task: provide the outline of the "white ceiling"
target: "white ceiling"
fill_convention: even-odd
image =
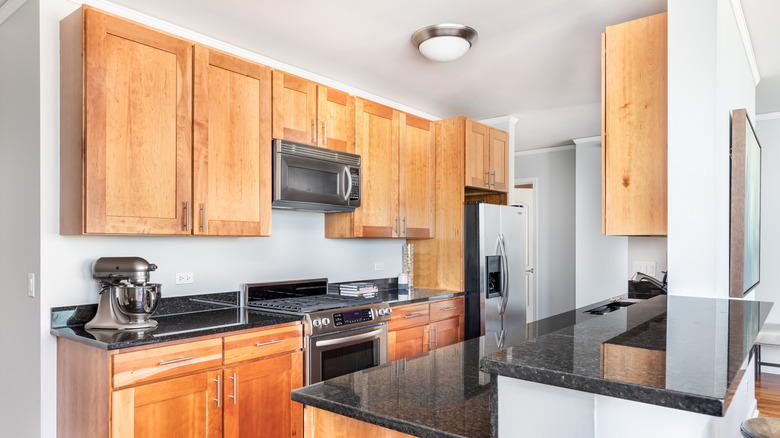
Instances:
[[[115,3],[162,20],[402,104],[444,118],[461,115],[476,119],[510,115],[517,117],[516,148],[521,150],[570,144],[572,139],[598,135],[600,123],[600,36],[606,26],[665,11],[667,0],[392,0],[333,0],[257,1],[235,0],[110,0]],[[758,61],[767,98],[757,100],[758,113],[780,111],[780,59],[772,50],[780,45],[780,35],[776,21],[780,7],[778,0],[742,0],[751,34]],[[475,28],[480,36],[472,49],[462,58],[450,63],[434,63],[422,57],[409,40],[415,30],[435,23],[461,23]]]

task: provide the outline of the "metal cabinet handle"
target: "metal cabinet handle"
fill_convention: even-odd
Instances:
[[[435,339],[434,343],[437,348],[438,346],[438,326],[433,326],[433,327],[435,334]]]
[[[206,209],[206,204],[202,203],[200,208],[201,214],[201,221],[200,230],[204,232],[205,232]]]
[[[312,122],[312,132],[313,138],[312,136],[312,141],[315,145],[317,142],[317,130],[316,121],[317,119],[315,118]]]
[[[173,363],[181,362],[191,360],[194,358],[192,357],[183,357],[185,358],[181,358],[167,361],[163,361],[159,362],[159,366],[165,365]]]
[[[213,400],[217,402],[217,408],[221,407],[221,376],[217,374],[217,379],[212,380],[216,382],[217,382],[217,398],[213,399]]]
[[[418,313],[413,313],[415,314],[405,315],[404,318],[406,319],[415,317],[422,316],[422,314]]]
[[[490,171],[487,171],[486,174],[487,179],[486,184],[487,184],[489,188],[490,186]]]
[[[185,231],[190,231],[190,204],[188,200],[186,203],[185,201]]]
[[[327,122],[323,122],[323,143],[326,147],[327,143]]]
[[[400,235],[400,217],[398,216],[396,216],[395,221],[395,228],[394,230],[397,235]]]
[[[492,186],[494,189],[496,186],[496,173],[495,171],[491,171],[493,179]]]
[[[403,221],[404,225],[403,234],[405,236],[407,236],[407,218],[405,215]]]
[[[432,333],[433,327],[429,327],[428,332],[429,337],[428,342],[428,350],[431,350],[432,348]]]
[[[458,308],[456,307],[452,307],[448,308],[442,309],[442,311],[448,311],[455,310]]]
[[[236,403],[237,405],[237,377],[235,372],[234,372],[232,377],[229,378],[233,380],[233,395],[229,396],[229,397],[233,399],[234,406]]]
[[[275,340],[271,341],[262,343],[257,343],[256,346],[259,347],[272,344],[280,343],[283,341],[281,340]]]

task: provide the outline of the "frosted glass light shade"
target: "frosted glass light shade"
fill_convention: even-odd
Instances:
[[[448,62],[458,59],[466,53],[477,39],[477,32],[473,28],[458,24],[437,24],[420,29],[413,34],[411,40],[423,55],[431,60],[439,62]]]
[[[453,36],[439,36],[427,40],[421,43],[418,48],[424,56],[431,60],[439,62],[448,62],[453,61],[461,57],[468,51],[471,46],[469,42],[461,37]]]

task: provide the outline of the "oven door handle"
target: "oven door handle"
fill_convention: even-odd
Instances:
[[[344,337],[342,338],[326,340],[320,340],[315,342],[315,346],[319,347],[335,345],[373,337],[382,333],[385,329],[384,327],[382,328],[376,329],[366,333]]]

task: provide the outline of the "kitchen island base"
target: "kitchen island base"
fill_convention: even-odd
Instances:
[[[413,436],[372,424],[364,422],[310,406],[306,406],[304,414],[304,438],[337,437],[345,438],[352,437],[391,438],[411,438]]]
[[[634,438],[657,437],[721,438],[739,436],[740,422],[757,415],[754,388],[754,371],[751,363],[746,370],[723,417],[702,414],[558,387],[498,375],[498,393],[497,412],[499,437],[515,436],[519,430],[526,436],[553,436],[585,438],[614,438],[630,436]]]

